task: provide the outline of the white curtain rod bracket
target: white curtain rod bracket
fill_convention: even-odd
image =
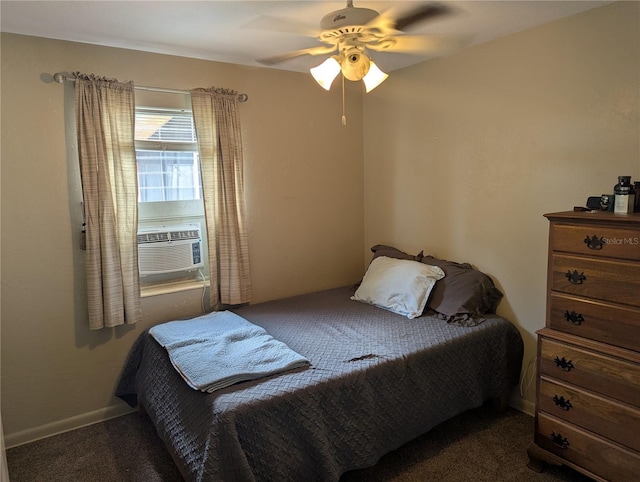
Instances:
[[[134,85],[134,89],[141,90],[157,92],[179,94],[190,94],[189,91],[162,88],[143,86]],[[66,81],[75,82],[75,78],[66,75],[58,72],[53,75],[54,81],[58,83],[63,83]],[[248,99],[248,95],[245,93],[239,93],[236,99],[240,102],[246,102]]]

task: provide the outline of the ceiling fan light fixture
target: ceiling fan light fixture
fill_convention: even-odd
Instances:
[[[319,65],[310,69],[311,74],[319,85],[326,90],[330,90],[332,83],[336,77],[341,71],[341,67],[338,61],[334,57],[330,57]]]
[[[369,57],[357,48],[353,48],[342,55],[341,64],[341,70],[346,79],[353,81],[358,81],[363,79],[369,71],[371,61]]]
[[[318,84],[327,91],[329,91],[334,80],[341,73],[347,79],[351,81],[356,81],[363,80],[365,87],[367,93],[374,89],[390,76],[384,72],[363,52],[357,48],[343,54],[331,56],[317,66],[310,69],[310,72]]]
[[[387,79],[390,76],[380,69],[379,69],[373,61],[370,61],[369,69],[366,75],[362,79],[365,84],[366,93],[367,93],[374,89]]]

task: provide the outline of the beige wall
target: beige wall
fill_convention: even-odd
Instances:
[[[201,292],[195,291],[143,299],[144,321],[137,326],[88,331],[84,283],[84,253],[78,249],[81,192],[76,164],[73,124],[73,86],[52,83],[52,73],[78,71],[133,81],[138,85],[185,89],[215,85],[248,93],[249,101],[241,106],[245,149],[248,227],[254,302],[353,283],[362,274],[363,208],[362,96],[358,85],[348,92],[348,127],[341,126],[341,95],[338,88],[329,93],[318,87],[309,75],[29,37],[3,34],[1,47],[2,157],[1,203],[2,207],[2,301],[1,305],[2,329],[2,421],[8,446],[123,412],[127,407],[112,395],[130,345],[141,331],[156,322],[199,314]]]
[[[587,196],[611,193],[619,175],[630,175],[640,180],[640,2],[620,2],[468,49],[458,54],[394,72],[384,85],[365,98],[365,249],[376,243],[389,243],[414,253],[422,249],[435,256],[469,262],[492,276],[505,295],[498,312],[513,321],[520,329],[526,342],[525,367],[535,355],[535,331],[544,326],[548,226],[543,213],[568,210],[586,203]],[[525,399],[513,402],[530,411],[534,393],[534,385],[526,390]]]

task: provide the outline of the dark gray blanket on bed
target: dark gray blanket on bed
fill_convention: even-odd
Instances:
[[[234,311],[312,361],[311,367],[238,384],[209,394],[193,391],[173,368],[164,349],[147,333],[142,334],[133,349],[116,394],[131,404],[142,403],[183,475],[190,481],[336,481],[347,470],[373,465],[381,456],[465,410],[479,406],[487,399],[506,395],[518,381],[523,353],[522,339],[517,329],[509,321],[490,315],[480,326],[466,327],[452,325],[432,317],[421,317],[411,320],[384,310],[348,299],[352,293],[348,287],[245,307]]]

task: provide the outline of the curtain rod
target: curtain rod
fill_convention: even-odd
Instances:
[[[134,84],[134,89],[148,91],[167,93],[180,94],[190,94],[189,91],[162,88],[143,86],[138,86]],[[55,73],[53,76],[54,81],[58,83],[64,83],[65,81],[74,82],[77,80],[73,77],[69,77],[62,73]],[[239,102],[246,102],[248,99],[248,94],[242,93],[238,94],[237,98]]]

